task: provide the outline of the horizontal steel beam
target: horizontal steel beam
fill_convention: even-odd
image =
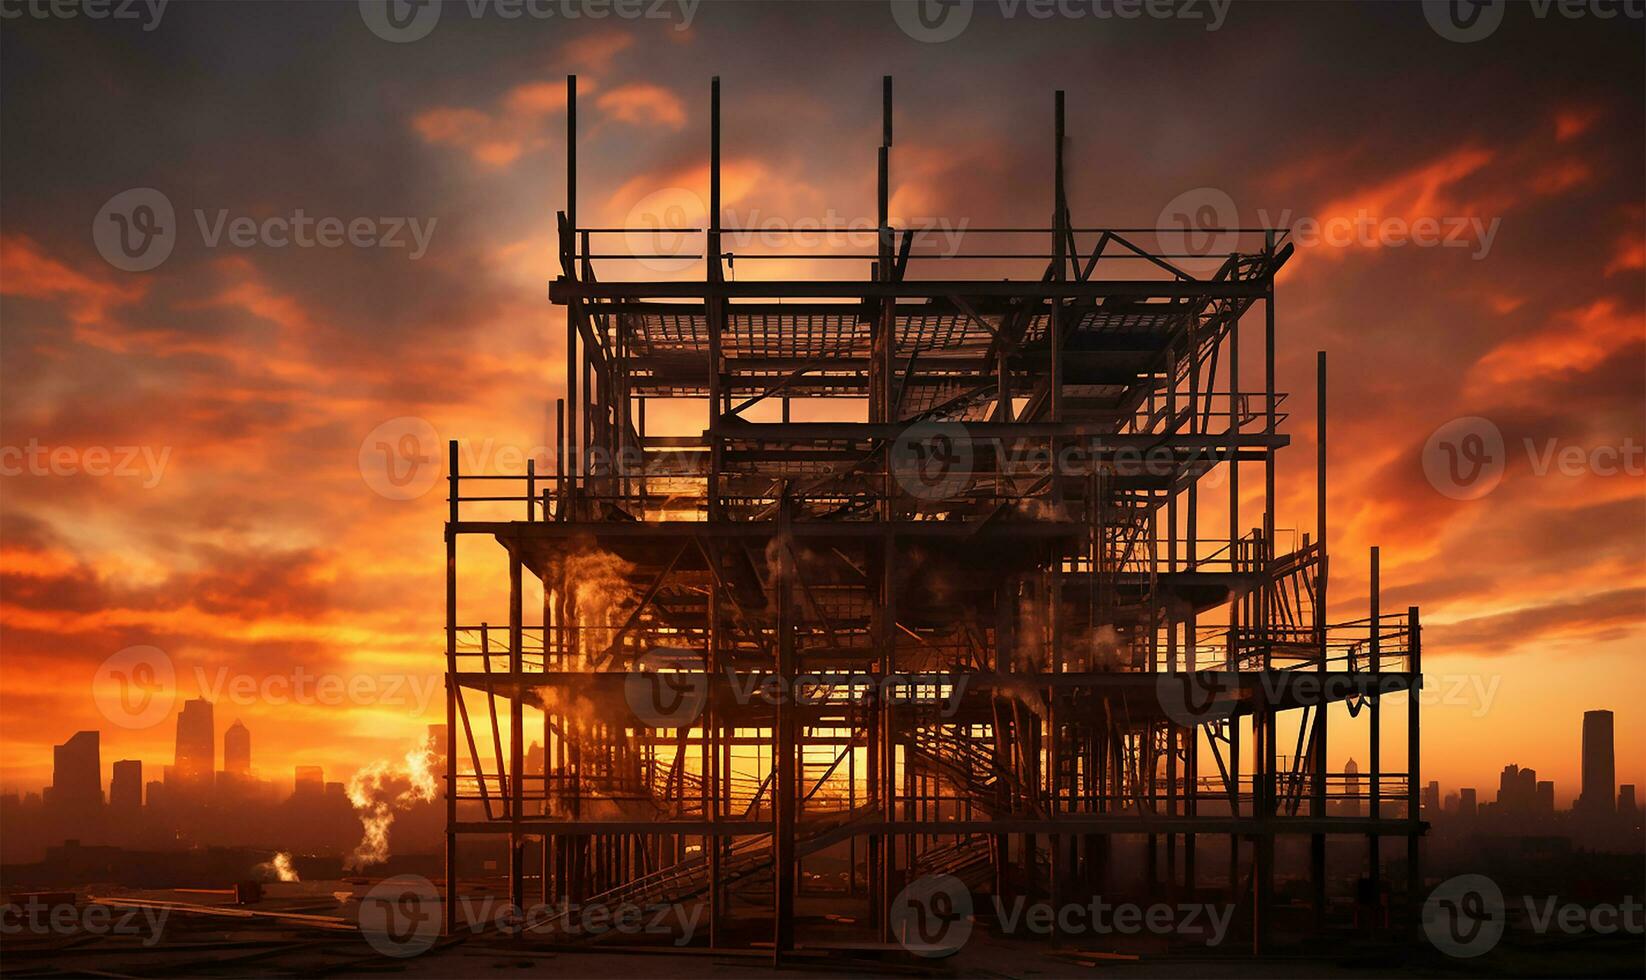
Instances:
[[[703,281],[593,282],[560,278],[550,283],[549,298],[557,305],[579,300],[662,298],[705,299],[713,295],[731,299],[792,297],[813,299],[836,298],[859,300],[909,298],[937,299],[958,295],[968,297],[1078,298],[1197,299],[1233,298],[1262,299],[1268,292],[1267,278],[1215,282],[1150,280],[1072,281],[933,280],[895,281],[798,280],[720,282],[711,284]],[[592,314],[601,312],[596,306],[587,311]],[[681,314],[694,312],[683,307]]]

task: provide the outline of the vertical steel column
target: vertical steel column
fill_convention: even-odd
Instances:
[[[581,301],[573,300],[567,306],[566,393],[567,483],[564,488],[566,504],[571,505],[576,498],[579,458],[579,411],[578,384],[579,380],[578,321],[582,314]],[[578,240],[577,205],[577,75],[567,75],[567,171],[566,240],[563,246],[563,274],[575,282],[580,272],[575,254]]]
[[[791,505],[786,484],[780,489],[779,514],[779,554],[775,572],[776,586],[777,670],[782,687],[775,711],[773,756],[774,774],[773,790],[774,930],[774,964],[780,962],[783,954],[794,948],[794,911],[796,878],[795,811],[798,800],[796,773],[797,709],[793,687],[795,674],[795,628],[793,602],[794,567]]]
[[[1326,486],[1327,456],[1327,365],[1325,350],[1317,352],[1317,531],[1320,560],[1314,610],[1316,639],[1319,657],[1318,672],[1323,678],[1328,671],[1327,604],[1328,563]],[[1326,816],[1328,729],[1329,703],[1323,691],[1316,709],[1314,733],[1311,813],[1317,820]],[[1326,834],[1317,832],[1310,836],[1310,859],[1313,913],[1316,929],[1324,928],[1326,907]]]
[[[463,695],[457,679],[456,641],[457,619],[457,525],[459,518],[459,456],[457,440],[448,442],[448,520],[445,530],[446,560],[445,598],[446,606],[446,738],[443,780],[446,799],[445,860],[444,892],[445,934],[452,935],[457,927],[456,881],[458,854],[456,825],[457,821],[457,700]]]
[[[1413,928],[1420,923],[1423,887],[1420,859],[1420,843],[1421,833],[1419,796],[1420,788],[1420,728],[1419,693],[1422,687],[1421,630],[1418,607],[1412,605],[1408,608],[1407,623],[1411,680],[1407,708],[1408,735],[1407,810],[1409,825],[1407,841],[1407,878],[1409,923]]]
[[[723,299],[718,288],[722,280],[721,255],[721,170],[720,79],[716,75],[711,81],[710,210],[706,244],[706,282],[709,288],[706,299],[709,369],[708,421],[710,430],[710,464],[706,485],[706,515],[711,522],[721,520],[720,478],[723,462],[722,439],[713,433],[721,415],[727,408],[727,396],[723,389],[721,334],[722,330]]]
[[[1369,707],[1369,795],[1369,815],[1374,823],[1373,830],[1368,836],[1368,872],[1372,905],[1370,913],[1374,930],[1378,925],[1377,918],[1381,905],[1380,833],[1376,824],[1381,818],[1381,696],[1380,575],[1380,549],[1375,545],[1370,548],[1369,573],[1369,616],[1370,628],[1369,643],[1370,669],[1375,687]]]
[[[524,736],[523,721],[523,650],[522,563],[515,546],[512,542],[509,549],[509,593],[510,639],[509,662],[512,679],[510,695],[510,817],[509,848],[510,900],[516,909],[525,909],[522,820],[523,816]]]
[[[715,832],[722,810],[722,782],[720,756],[722,710],[718,681],[721,675],[720,647],[721,591],[718,541],[711,541],[705,556],[711,565],[707,603],[708,628],[706,658],[709,692],[704,719],[704,757],[702,767],[705,790],[704,797],[705,817],[710,825],[711,833],[704,843],[708,861],[709,875],[707,898],[710,948],[720,948],[725,892],[722,885],[724,842]]]

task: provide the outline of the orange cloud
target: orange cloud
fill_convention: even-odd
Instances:
[[[1605,269],[1605,273],[1609,276],[1615,273],[1635,269],[1646,269],[1646,240],[1636,233],[1629,233],[1619,239],[1616,248],[1616,253]]]
[[[0,236],[0,294],[35,299],[46,299],[65,302],[71,317],[76,323],[91,323],[102,319],[110,307],[135,302],[147,292],[147,280],[135,278],[124,284],[88,276],[47,255],[37,243],[23,235]]]
[[[1564,142],[1574,139],[1588,131],[1601,114],[1600,109],[1593,107],[1574,107],[1558,111],[1555,118],[1555,131],[1557,141]]]
[[[1584,307],[1562,313],[1545,329],[1503,342],[1478,360],[1471,372],[1472,382],[1494,385],[1510,384],[1540,377],[1565,375],[1591,369],[1618,349],[1646,338],[1646,319],[1639,313],[1620,312],[1612,300],[1602,298]]]
[[[678,130],[684,127],[686,120],[685,110],[679,98],[661,86],[638,82],[620,86],[600,96],[596,101],[597,106],[621,121],[636,124],[654,123]]]
[[[489,167],[505,167],[517,160],[529,147],[539,144],[519,123],[519,118],[511,116],[496,117],[478,110],[458,108],[435,108],[413,118],[413,127],[426,142],[453,146],[466,152],[477,162]]]
[[[634,35],[627,31],[614,31],[581,37],[569,42],[562,47],[560,54],[571,65],[597,71],[605,71],[617,54],[632,46]]]
[[[1453,185],[1478,171],[1495,159],[1491,151],[1475,148],[1464,148],[1370,186],[1330,201],[1319,209],[1322,225],[1334,218],[1353,218],[1364,211],[1377,219],[1398,218],[1410,222],[1423,217],[1435,218],[1465,212],[1461,199],[1451,192]]]

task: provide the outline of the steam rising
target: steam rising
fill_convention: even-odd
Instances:
[[[282,882],[298,882],[300,878],[293,865],[291,853],[286,852],[276,852],[269,861],[260,863],[254,866],[254,870],[265,877]]]
[[[348,796],[362,821],[363,838],[345,862],[345,869],[354,870],[386,861],[389,856],[389,829],[397,813],[406,811],[415,803],[433,801],[437,790],[436,780],[432,772],[435,755],[432,743],[426,742],[410,750],[401,761],[379,760],[358,770],[349,783]]]

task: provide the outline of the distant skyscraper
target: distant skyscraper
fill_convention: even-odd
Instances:
[[[118,760],[113,765],[109,796],[110,811],[118,816],[133,817],[141,810],[143,794],[142,764],[140,760]]]
[[[1550,780],[1541,780],[1536,783],[1536,809],[1538,813],[1546,815],[1553,814],[1555,808],[1554,795],[1554,783]]]
[[[1582,732],[1582,786],[1578,803],[1580,808],[1588,812],[1601,813],[1613,813],[1615,797],[1614,721],[1613,712],[1606,710],[1591,710],[1584,713]]]
[[[1351,757],[1345,765],[1345,789],[1347,798],[1342,807],[1341,812],[1346,815],[1358,816],[1361,810],[1360,797],[1360,777],[1358,763]]]
[[[1634,815],[1637,805],[1635,784],[1622,784],[1619,789],[1618,812],[1624,815]]]
[[[1422,808],[1426,811],[1426,815],[1432,819],[1438,816],[1441,812],[1441,798],[1440,785],[1438,781],[1430,781],[1424,791],[1422,799]]]
[[[64,743],[54,747],[53,780],[50,793],[51,804],[65,814],[93,814],[100,808],[103,801],[101,788],[100,735],[98,731],[80,731]]]
[[[185,702],[178,717],[175,754],[175,777],[183,784],[193,787],[210,786],[215,770],[215,748],[213,706],[210,701],[203,699],[192,699]]]
[[[251,742],[249,731],[238,718],[224,733],[224,772],[236,775],[247,775],[250,771]]]
[[[1475,817],[1478,812],[1477,791],[1473,788],[1461,788],[1460,793],[1458,814],[1463,817]]]
[[[294,777],[294,795],[319,797],[324,790],[323,768],[318,766],[296,766]]]

